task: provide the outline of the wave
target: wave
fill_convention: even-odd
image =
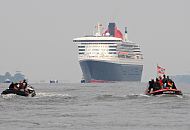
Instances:
[[[155,98],[165,98],[170,97],[185,98],[190,98],[190,94],[186,95],[167,95],[161,94],[163,95],[158,95],[152,96],[144,94],[140,93],[142,94],[135,94],[121,95],[117,96],[119,95],[114,95],[108,94],[100,95],[95,97],[96,99],[97,100],[102,101],[100,100],[104,101],[102,100],[109,101],[120,100],[135,99],[145,99],[152,98],[150,99]]]
[[[23,97],[26,98],[36,98],[34,99],[40,98],[44,98],[42,97],[46,98],[44,97],[48,98],[46,97],[51,98],[73,98],[71,95],[67,94],[52,93],[36,93],[36,96],[32,97]],[[21,97],[21,98],[24,96],[20,96],[15,94],[8,94],[6,95],[2,95],[0,96],[4,99],[10,99],[17,98]]]
[[[151,96],[144,94],[130,94],[125,96],[129,99],[134,99],[143,98],[147,98],[151,97]]]
[[[103,95],[97,96],[96,99],[99,100],[122,100],[131,99],[135,99],[144,97],[145,98],[150,97],[150,96],[143,94],[136,94],[122,95],[117,95],[105,94]]]
[[[63,104],[67,103],[69,104],[74,102],[77,101],[77,98],[68,94],[57,93],[53,92],[55,93],[42,92],[36,93],[36,96],[34,97],[32,97],[32,102],[39,105],[47,105],[47,102],[50,106],[50,104],[55,105],[57,105],[57,103],[62,104],[60,103],[65,103]]]
[[[9,94],[5,95],[1,95],[2,98],[5,99],[11,99],[17,97],[19,95],[13,94]]]
[[[154,95],[139,94],[131,94],[133,95],[128,95],[128,97],[135,98],[140,98],[144,97],[145,98],[155,98],[153,97],[160,98],[158,97],[162,98],[171,97],[184,98],[190,98],[190,95],[183,95],[185,94],[181,95],[169,95],[165,94],[157,95],[152,96]]]
[[[103,94],[105,95],[100,95],[96,97],[95,96],[96,100],[108,100],[106,101],[111,100],[109,101],[118,100],[123,100],[127,97],[123,96],[119,96],[108,94]]]
[[[178,97],[185,98],[189,99],[190,98],[190,94],[186,93],[187,94],[179,95],[178,96]]]
[[[45,93],[41,92],[40,93],[36,93],[36,96],[34,98],[47,97],[73,97],[71,95],[67,94],[53,93],[47,93],[43,92]]]

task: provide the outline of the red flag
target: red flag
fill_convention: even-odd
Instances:
[[[157,74],[161,74],[164,75],[165,73],[165,68],[163,68],[158,65],[157,66]]]

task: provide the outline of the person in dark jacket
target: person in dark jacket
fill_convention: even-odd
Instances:
[[[166,87],[168,88],[172,88],[173,84],[173,82],[169,77],[168,75],[167,78],[167,83]]]
[[[154,79],[151,79],[149,82],[148,93],[150,93],[154,87]]]
[[[172,90],[173,89],[177,89],[175,83],[173,82]]]
[[[25,90],[28,85],[25,79],[24,79],[22,83],[24,87]]]
[[[177,89],[175,84],[173,80],[168,77],[170,76],[167,76],[167,87],[173,89]]]
[[[163,82],[163,88],[166,88],[167,82],[167,80],[166,75],[163,75],[162,84]]]
[[[155,91],[161,89],[160,83],[158,78],[156,78],[156,82],[154,84],[153,91]]]
[[[12,90],[14,89],[14,85],[16,85],[12,82],[9,86],[9,89]]]

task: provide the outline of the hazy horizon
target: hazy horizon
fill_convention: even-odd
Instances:
[[[92,34],[95,26],[98,22],[103,24],[106,29],[109,22],[115,22],[118,28],[123,32],[126,25],[128,28],[128,32],[129,40],[136,42],[140,44],[144,59],[144,68],[142,77],[142,81],[146,81],[156,76],[156,65],[158,64],[166,69],[167,75],[190,74],[190,62],[188,59],[188,54],[190,46],[188,34],[190,27],[189,7],[190,1],[186,0],[177,1],[179,0],[145,0],[141,1],[135,0],[118,0],[113,2],[106,0],[102,1],[98,0],[94,1],[84,0],[77,1],[71,0],[67,1],[57,0],[33,0],[29,1],[21,0],[8,0],[6,1],[0,0],[0,57],[1,61],[0,68],[0,75],[9,72],[22,71],[30,81],[35,81],[56,79],[66,81],[79,82],[82,75],[79,63],[78,62],[78,51],[77,46],[72,42],[73,38],[80,37],[88,34]]]

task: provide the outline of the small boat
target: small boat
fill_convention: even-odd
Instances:
[[[173,89],[167,88],[163,88],[165,89],[161,89],[147,93],[149,92],[146,92],[146,95],[163,95],[161,94],[168,95],[182,95],[182,94],[181,90]]]
[[[81,79],[81,83],[85,83],[85,79]]]
[[[58,80],[50,80],[50,83],[58,83]]]
[[[27,86],[26,91],[11,89],[9,88],[5,90],[1,93],[1,95],[14,94],[22,96],[24,96],[29,97],[27,96],[32,97],[34,97],[36,94],[34,88],[31,86]]]
[[[81,83],[85,83],[86,81],[85,82],[84,76],[82,76]]]

